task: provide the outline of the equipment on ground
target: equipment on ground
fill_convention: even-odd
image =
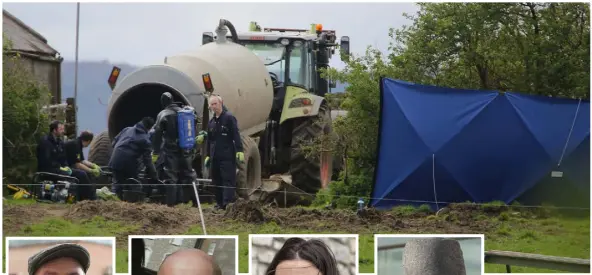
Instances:
[[[32,192],[31,196],[36,199],[42,201],[47,201],[57,203],[74,203],[76,200],[76,186],[79,182],[77,178],[69,176],[58,174],[43,172],[36,172],[33,178],[33,184],[31,187]]]
[[[208,110],[207,95],[217,95],[222,98],[224,106],[236,117],[243,144],[245,161],[238,164],[237,192],[240,197],[251,199],[270,198],[266,194],[289,189],[303,194],[295,196],[283,191],[284,202],[282,206],[310,203],[311,196],[329,184],[333,173],[333,157],[329,151],[320,149],[321,155],[311,155],[305,150],[332,134],[330,108],[324,96],[335,83],[321,76],[322,69],[326,69],[336,48],[340,46],[342,58],[349,58],[349,38],[344,36],[338,45],[335,31],[324,30],[320,24],[313,24],[311,29],[287,29],[267,28],[262,32],[256,23],[252,22],[249,32],[237,33],[233,25],[225,20],[221,20],[215,35],[210,32],[204,33],[202,45],[196,49],[165,58],[164,63],[143,67],[127,75],[114,87],[108,106],[108,130],[99,134],[90,145],[89,160],[100,165],[107,165],[111,152],[110,140],[126,127],[132,125],[145,116],[155,117],[161,110],[160,95],[166,92],[173,94],[174,100],[193,107],[201,117],[200,130],[207,130],[207,124],[212,115]],[[208,173],[203,165],[205,154],[201,153],[194,159],[193,167],[200,177]],[[283,181],[278,185],[265,185],[274,174]],[[206,148],[204,143],[200,148],[203,153]]]
[[[13,198],[16,199],[27,199],[31,198],[31,194],[26,190],[23,188],[18,187],[13,185],[8,184],[7,187],[10,190],[14,191]]]

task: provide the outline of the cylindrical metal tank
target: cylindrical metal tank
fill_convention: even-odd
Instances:
[[[273,85],[269,74],[265,66],[259,57],[243,46],[229,41],[220,42],[216,41],[202,46],[195,51],[191,51],[167,58],[167,64],[186,73],[195,79],[199,79],[198,84],[203,91],[202,74],[209,73],[214,87],[214,94],[220,95],[223,99],[224,104],[237,119],[239,126],[239,130],[247,129],[265,122],[272,108],[273,96]]]
[[[205,91],[202,78],[203,74],[209,73],[214,87],[214,93],[222,97],[224,104],[234,115],[238,122],[239,130],[247,129],[263,123],[267,120],[272,107],[273,95],[273,85],[266,67],[256,55],[246,48],[228,40],[224,40],[206,44],[196,49],[166,58],[165,64],[146,66],[135,71],[126,76],[115,88],[110,99],[108,107],[108,121],[109,135],[111,139],[125,127],[131,126],[145,116],[155,117],[160,110],[160,95],[167,91],[171,92],[176,98],[190,104],[201,114],[207,100],[204,95]]]

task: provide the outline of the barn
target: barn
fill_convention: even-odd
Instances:
[[[9,39],[12,43],[12,49],[6,54],[15,55],[21,55],[18,61],[19,65],[29,70],[39,82],[47,86],[52,95],[52,104],[61,104],[61,64],[63,60],[59,52],[49,45],[47,39],[10,13],[3,9],[3,26],[4,38]],[[6,66],[14,65],[14,63],[6,62]]]

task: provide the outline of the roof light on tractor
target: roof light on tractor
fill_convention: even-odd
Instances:
[[[320,35],[322,33],[323,29],[322,24],[316,24],[315,28],[317,36],[318,35]]]
[[[257,22],[252,21],[251,23],[250,21],[249,30],[251,32],[259,32],[261,31],[261,27],[257,24]]]

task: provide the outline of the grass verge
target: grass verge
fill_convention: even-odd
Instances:
[[[588,259],[590,254],[590,218],[576,218],[558,214],[521,212],[492,205],[478,209],[452,209],[450,213],[438,216],[431,214],[423,207],[398,207],[386,213],[377,214],[379,218],[375,219],[357,218],[355,214],[339,210],[325,210],[305,208],[267,210],[265,214],[276,218],[260,222],[247,222],[241,219],[230,219],[224,215],[214,214],[208,205],[204,208],[209,235],[239,235],[239,273],[248,273],[248,234],[359,234],[359,273],[374,273],[374,234],[446,234],[484,233],[486,237],[485,244],[486,250],[503,250]],[[158,219],[159,215],[148,221],[139,219],[130,222],[130,217],[119,217],[119,212],[126,213],[125,209],[113,209],[119,203],[111,203],[100,212],[87,213],[87,218],[81,218],[78,214],[75,220],[67,213],[69,207],[77,206],[30,204],[5,200],[3,236],[117,236],[116,272],[127,273],[127,235],[131,234],[140,235],[161,234],[159,230],[172,234],[198,235],[202,233],[201,226],[197,221],[187,226],[172,226]],[[557,272],[532,268],[512,267],[512,273]],[[486,264],[485,269],[486,273],[505,273],[504,265]],[[181,206],[174,211],[181,217],[188,217],[195,214],[194,209]],[[30,213],[43,212],[48,217],[27,219],[23,215]],[[135,207],[133,211],[140,211],[137,206],[130,206],[126,204],[125,207]],[[150,208],[152,215],[156,208]]]

